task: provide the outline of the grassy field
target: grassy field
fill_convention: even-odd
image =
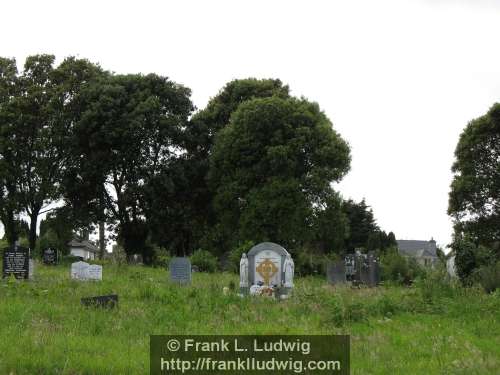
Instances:
[[[104,265],[103,282],[77,282],[69,279],[69,266],[48,267],[37,264],[36,280],[20,282],[5,280],[0,284],[0,374],[149,374],[149,334],[351,334],[351,374],[500,374],[500,293],[487,295],[478,289],[464,289],[442,284],[434,279],[425,280],[410,288],[391,286],[367,289],[333,288],[320,278],[298,278],[293,298],[281,303],[264,297],[242,299],[234,294],[223,295],[222,288],[238,281],[238,276],[230,274],[194,274],[192,286],[180,287],[169,284],[167,271],[137,266],[120,266]],[[89,309],[81,306],[80,297],[112,293],[120,295],[119,308],[114,310]]]

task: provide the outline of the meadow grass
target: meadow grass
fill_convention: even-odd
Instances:
[[[0,374],[149,374],[149,334],[351,334],[351,374],[498,374],[500,367],[500,293],[488,295],[476,288],[465,289],[443,284],[436,280],[425,280],[412,287],[389,286],[357,289],[332,287],[319,277],[297,278],[293,298],[280,302],[265,297],[240,299],[235,292],[223,295],[222,288],[231,284],[238,285],[238,276],[230,273],[207,274],[195,272],[192,285],[182,287],[168,282],[168,271],[140,266],[104,265],[103,282],[80,282],[69,279],[69,265],[47,266],[37,264],[35,281],[4,280],[0,285]],[[79,303],[82,297],[114,293],[119,294],[119,308],[112,310],[85,308]]]

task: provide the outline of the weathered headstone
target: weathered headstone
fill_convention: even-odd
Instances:
[[[47,265],[56,265],[58,262],[58,254],[57,250],[50,248],[46,248],[43,252],[42,257],[43,263]]]
[[[84,306],[91,307],[95,307],[112,308],[117,307],[118,303],[118,295],[107,295],[103,296],[99,296],[83,298],[82,297],[81,302]]]
[[[346,263],[342,260],[331,262],[327,263],[327,280],[330,284],[335,285],[342,284],[346,283]]]
[[[30,255],[29,249],[21,247],[16,245],[12,248],[8,248],[4,249],[3,256],[3,278],[14,275],[16,279],[27,279],[33,277],[33,268],[34,264],[30,260],[29,254]]]
[[[101,281],[102,279],[102,273],[103,267],[100,265],[90,265],[87,270],[87,275],[89,280],[96,280]]]
[[[172,282],[183,284],[187,284],[191,283],[191,272],[192,274],[191,263],[189,258],[183,257],[175,257],[171,259],[169,264],[170,278]]]
[[[240,292],[244,295],[250,293],[250,290],[256,289],[255,286],[261,286],[279,291],[280,298],[287,298],[293,289],[294,263],[289,253],[282,246],[269,242],[264,242],[253,247],[248,253],[243,255],[240,264]]]
[[[88,269],[90,265],[88,263],[81,261],[77,262],[76,262],[71,265],[71,278],[77,280],[87,280],[88,278]]]

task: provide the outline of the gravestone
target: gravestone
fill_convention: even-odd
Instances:
[[[56,265],[58,262],[58,251],[51,248],[46,248],[43,252],[42,259],[44,264],[49,265]]]
[[[106,295],[104,296],[99,296],[83,298],[81,300],[82,305],[89,307],[95,307],[112,308],[117,307],[118,303],[118,295]]]
[[[375,255],[374,253],[369,253],[368,255],[368,259],[369,273],[367,285],[371,287],[374,287],[378,285],[380,281],[380,265],[379,260]]]
[[[169,265],[170,277],[171,281],[181,284],[191,284],[191,276],[192,272],[191,265],[189,258],[183,257],[175,257],[171,259]]]
[[[281,246],[277,244],[269,242],[263,242],[251,248],[248,254],[243,254],[240,264],[240,291],[242,295],[250,294],[250,290],[255,290],[257,286],[263,287],[267,290],[271,288],[280,294],[280,298],[287,298],[290,294],[293,288],[294,264],[290,254]]]
[[[27,279],[33,277],[33,271],[34,263],[30,259],[29,255],[30,255],[29,249],[15,245],[13,248],[8,248],[4,249],[3,256],[3,278],[8,277],[11,275],[14,275],[16,279]]]
[[[360,256],[359,259],[359,266],[360,274],[359,279],[362,284],[368,285],[370,281],[370,271],[369,264],[368,260],[366,256]]]
[[[34,260],[30,258],[29,261],[29,273],[28,271],[29,278],[30,280],[34,278],[34,274],[35,264]]]
[[[100,265],[90,265],[87,270],[87,276],[89,280],[96,280],[101,281],[102,279],[102,271],[103,267]]]
[[[327,265],[327,279],[330,284],[335,285],[342,284],[346,283],[346,265],[344,261],[340,260],[341,261],[329,262]]]

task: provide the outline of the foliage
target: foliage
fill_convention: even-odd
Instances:
[[[500,291],[500,261],[488,265],[484,265],[474,270],[472,277],[474,281],[480,284],[487,293],[491,293],[498,289]]]
[[[475,270],[482,266],[488,265],[495,262],[494,253],[487,247],[475,243],[467,236],[457,238],[456,234],[452,243],[451,247],[455,254],[455,265],[457,273],[461,281],[465,284],[471,284],[473,281],[472,276]]]
[[[302,99],[271,97],[243,102],[232,115],[229,126],[219,131],[211,158],[209,181],[215,193],[214,204],[224,230],[236,240],[275,241],[290,249],[311,238],[311,231],[308,227],[313,218],[313,204],[322,204],[331,191],[330,183],[341,179],[348,170],[350,160],[348,144],[332,129],[331,123],[317,105]]]
[[[481,251],[479,246],[474,249],[467,245],[460,242],[462,237],[466,237],[476,245],[480,245],[490,248],[495,254],[495,259],[500,261],[500,118],[500,104],[496,103],[490,109],[487,114],[471,121],[466,127],[460,136],[455,152],[455,161],[452,167],[454,175],[449,196],[448,212],[453,218],[455,222],[455,236],[458,242],[455,246],[463,248],[462,255],[456,254],[464,261],[458,261],[457,267],[461,278],[469,276],[473,268],[481,265],[470,252]]]
[[[212,254],[206,250],[198,249],[190,257],[192,265],[197,266],[200,272],[207,272],[214,273],[217,269],[217,258]]]
[[[406,285],[410,285],[418,277],[424,275],[424,271],[414,258],[408,258],[399,254],[397,248],[391,248],[386,253],[381,255],[381,279],[384,281],[390,281]]]
[[[295,267],[297,275],[301,276],[318,275],[322,275],[326,274],[326,266],[329,261],[335,260],[339,260],[339,255],[335,253],[331,253],[327,255],[320,253],[315,252],[307,249],[301,249],[301,251],[296,252]]]
[[[54,67],[55,56],[51,55],[35,55],[26,57],[23,71],[13,79],[14,91],[0,107],[1,143],[0,153],[10,177],[4,183],[10,198],[16,202],[6,206],[13,212],[25,212],[30,218],[30,229],[29,238],[30,248],[34,249],[36,244],[36,233],[39,215],[43,213],[53,201],[61,197],[60,189],[62,178],[61,171],[65,169],[72,151],[68,144],[69,129],[74,125],[73,106],[73,98],[83,84],[99,74],[99,68],[86,60],[78,60],[71,57],[64,60],[58,67]],[[10,218],[6,217],[8,227]]]
[[[153,255],[151,247],[146,244],[149,234],[149,226],[143,217],[150,217],[169,208],[170,201],[161,196],[153,195],[151,187],[160,184],[164,189],[169,187],[169,163],[176,158],[180,142],[180,132],[185,125],[193,107],[189,98],[190,90],[163,77],[154,74],[144,75],[108,75],[88,85],[80,94],[78,98],[82,111],[75,128],[75,149],[72,167],[68,172],[65,181],[66,198],[75,206],[91,206],[95,221],[105,211],[111,223],[116,223],[119,240],[122,244],[128,257],[141,250],[145,264],[151,264]]]

